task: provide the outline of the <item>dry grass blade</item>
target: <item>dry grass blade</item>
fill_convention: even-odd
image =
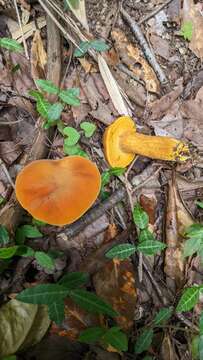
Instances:
[[[108,91],[114,106],[120,115],[130,115],[129,110],[124,101],[119,89],[118,85],[116,81],[112,75],[106,62],[104,58],[100,55],[98,55],[98,63],[100,72],[106,87]]]
[[[75,16],[80,22],[87,31],[89,32],[89,28],[86,15],[85,2],[85,0],[80,0],[78,6],[73,7],[71,3],[67,0],[66,1],[67,3],[72,12]]]
[[[24,34],[24,38],[27,39],[37,30],[38,27],[39,31],[41,29],[45,26],[46,26],[46,21],[44,16],[37,18],[36,21],[32,21],[22,27],[23,29]],[[12,38],[16,40],[20,43],[22,43],[22,34],[21,30],[17,30],[13,32],[12,33]],[[37,28],[36,26],[37,24]]]

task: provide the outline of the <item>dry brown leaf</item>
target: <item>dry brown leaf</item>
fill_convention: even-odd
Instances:
[[[118,52],[120,58],[122,63],[126,65],[139,79],[145,81],[146,87],[148,91],[158,93],[159,91],[159,82],[154,71],[147,62],[144,58],[139,49],[129,42],[124,33],[121,30],[117,29],[113,30],[111,34],[113,39],[115,42],[115,47]]]
[[[13,83],[12,83],[14,90],[22,96],[27,96],[30,89],[34,89],[35,85],[32,78],[30,68],[30,61],[22,55],[19,53],[12,52],[11,54],[10,52],[10,59],[8,59],[8,63],[11,62],[13,66],[17,65],[18,63],[21,67],[16,72],[12,74],[13,76]]]
[[[190,49],[194,52],[194,54],[202,60],[203,58],[203,40],[202,42],[203,36],[203,21],[202,8],[202,4],[200,3],[194,4],[196,3],[192,0],[184,0],[183,5],[183,9],[182,24],[189,21],[192,22],[192,38],[189,45]]]
[[[41,31],[37,30],[36,31],[33,38],[31,50],[31,70],[32,76],[34,80],[41,79],[45,78],[45,67],[47,63],[47,56],[41,37],[40,32]]]
[[[152,225],[154,225],[156,220],[157,199],[155,193],[156,192],[152,189],[153,190],[146,190],[140,194],[140,204],[147,214],[148,214],[149,218],[149,223]]]
[[[35,21],[32,21],[27,24],[22,26],[24,35],[24,38],[27,39],[31,36],[33,35],[34,31],[38,30],[36,29],[42,29],[45,25],[46,27],[46,22],[45,17],[40,17],[36,19],[36,23]],[[11,31],[12,37],[13,39],[18,40],[18,42],[22,43],[22,31],[21,31],[18,26],[18,29],[14,31]],[[36,26],[37,23],[37,28]]]
[[[152,34],[150,36],[150,41],[152,45],[153,51],[154,49],[155,54],[160,56],[167,60],[170,58],[170,53],[169,42],[167,40],[163,39],[159,36]]]
[[[94,73],[98,71],[95,65],[93,64],[85,58],[78,58],[79,61],[86,73]]]
[[[17,145],[12,141],[2,141],[4,142],[0,142],[0,156],[3,161],[7,164],[10,165],[17,160],[17,158],[21,155],[22,151],[22,150],[19,145]]]
[[[175,351],[171,342],[171,337],[170,335],[166,333],[162,342],[161,347],[161,359],[164,360],[174,360],[176,359],[176,355]]]
[[[118,111],[119,115],[130,115],[130,112],[122,96],[119,88],[117,83],[112,74],[104,58],[100,55],[98,55],[98,63],[100,72],[107,89],[111,98],[113,104],[116,110]]]
[[[182,202],[177,189],[175,179],[173,175],[173,179],[169,183],[168,195],[166,215],[166,240],[167,248],[165,254],[165,266],[164,271],[169,277],[175,281],[177,287],[181,286],[184,279],[185,263],[182,255],[184,242],[184,238],[182,236],[186,227],[190,226],[194,223],[193,219],[184,206]]]
[[[135,276],[132,264],[129,260],[120,261],[118,260],[113,260],[107,264],[98,272],[94,275],[93,280],[97,295],[104,299],[107,302],[121,315],[116,318],[117,325],[126,330],[130,330],[133,325],[133,320],[135,309],[137,297],[135,286]]]

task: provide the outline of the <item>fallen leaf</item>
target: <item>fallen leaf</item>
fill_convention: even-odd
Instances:
[[[150,40],[152,47],[156,55],[158,55],[167,60],[168,60],[170,56],[170,52],[169,43],[167,40],[163,39],[159,36],[152,34],[151,33]]]
[[[162,359],[165,360],[172,360],[176,359],[176,355],[175,350],[171,341],[171,336],[167,333],[166,333],[162,342],[161,347],[160,354]]]
[[[28,91],[35,88],[35,84],[34,84],[30,69],[30,61],[24,56],[19,53],[18,53],[13,52],[9,54],[10,58],[10,59],[6,60],[10,63],[11,62],[13,66],[18,65],[19,63],[20,67],[14,74],[13,72],[13,80],[12,84],[15,91],[23,96],[27,96],[28,95]]]
[[[189,44],[189,48],[194,52],[194,54],[202,60],[203,58],[203,45],[202,41],[203,35],[203,21],[202,8],[202,4],[200,3],[196,3],[192,0],[184,0],[183,4],[182,15],[182,25],[187,22],[190,21],[192,24],[192,38]]]
[[[141,195],[140,196],[140,204],[141,206],[148,215],[149,217],[149,223],[152,225],[154,225],[156,220],[157,199],[155,193],[156,192],[152,189],[151,191],[149,190],[142,191]]]
[[[21,154],[22,153],[22,149],[12,141],[2,141],[4,142],[0,142],[0,156],[5,163],[9,165],[13,164]]]
[[[36,31],[33,38],[31,50],[31,73],[34,80],[40,79],[44,79],[45,77],[45,67],[47,63],[47,56],[41,37],[40,32],[41,31],[37,30]]]
[[[35,20],[37,21],[32,21],[27,24],[22,26],[24,35],[24,38],[27,39],[32,36],[34,32],[38,29],[40,30],[41,29],[46,26],[46,22],[45,17],[39,17]],[[13,31],[10,29],[12,36],[13,39],[18,40],[21,44],[23,40],[22,37],[22,32],[19,28],[19,25],[17,29],[18,30]],[[37,24],[37,28],[36,26]]]
[[[184,206],[182,202],[176,186],[176,182],[174,176],[169,182],[168,195],[166,215],[166,241],[167,247],[165,253],[165,264],[164,271],[169,277],[175,281],[177,287],[181,286],[184,280],[185,260],[182,255],[183,255],[183,251],[184,241],[183,235],[185,228],[193,224],[195,222]]]
[[[123,64],[125,64],[139,79],[144,81],[146,85],[147,91],[158,93],[159,91],[159,82],[154,71],[147,62],[144,58],[139,49],[129,42],[124,33],[121,30],[117,29],[112,31],[111,35],[115,43],[115,47]]]
[[[135,286],[135,276],[132,265],[130,260],[121,261],[117,260],[113,260],[108,263],[99,271],[94,275],[93,280],[97,295],[112,305],[113,309],[117,311],[121,315],[115,318],[118,325],[125,330],[130,330],[133,325],[133,320],[135,309],[137,297]]]

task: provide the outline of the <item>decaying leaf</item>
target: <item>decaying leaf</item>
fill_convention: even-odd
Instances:
[[[23,303],[13,299],[7,303],[3,305],[0,309],[0,356],[6,356],[11,355],[17,352],[20,348],[23,349],[25,344],[25,346],[34,344],[41,340],[45,334],[50,324],[47,311],[43,308],[36,305]]]
[[[194,52],[194,54],[202,60],[203,58],[203,44],[202,40],[203,36],[203,20],[202,9],[202,5],[199,1],[197,4],[194,0],[184,0],[183,5],[182,20],[182,24],[189,22],[191,22],[192,26],[192,37],[189,45],[190,49]]]
[[[149,224],[153,226],[155,224],[156,218],[157,200],[155,193],[156,192],[152,189],[153,190],[143,190],[140,196],[140,204],[141,206],[148,215],[149,217]]]
[[[166,333],[162,342],[161,347],[161,354],[160,354],[162,359],[165,360],[172,360],[176,359],[176,354],[173,345],[171,341],[170,335]]]
[[[105,84],[110,96],[114,106],[120,115],[130,115],[130,112],[122,96],[117,83],[112,74],[104,58],[100,55],[98,55],[98,63],[100,72]]]
[[[60,336],[67,337],[71,340],[75,340],[78,338],[81,331],[94,326],[101,326],[99,316],[97,315],[92,314],[82,309],[78,306],[70,299],[66,299],[65,302],[65,318],[63,322],[63,327],[60,327],[55,324],[52,325],[51,332],[52,334],[56,334]]]
[[[42,79],[45,78],[45,68],[47,61],[47,55],[43,45],[39,29],[38,31],[37,29],[33,38],[31,52],[31,72],[34,80],[38,79]]]
[[[40,17],[35,20],[37,21],[32,21],[22,27],[23,28],[24,38],[27,39],[31,36],[33,35],[34,31],[38,30],[36,29],[42,29],[45,25],[46,27],[46,22],[45,17]],[[22,31],[18,28],[15,32],[11,31],[12,37],[13,39],[18,40],[21,44],[22,42]],[[36,26],[37,24],[37,28]]]
[[[167,248],[165,254],[165,266],[164,271],[171,279],[175,280],[176,285],[179,287],[182,283],[184,279],[185,261],[183,258],[183,252],[184,240],[183,235],[185,228],[193,224],[194,222],[191,216],[188,212],[184,206],[178,193],[174,176],[173,178],[169,183],[168,196],[166,218],[166,240]]]
[[[147,62],[144,58],[139,49],[129,42],[124,33],[121,30],[117,29],[113,30],[111,34],[113,39],[115,42],[115,47],[118,52],[123,64],[124,64],[141,80],[145,81],[146,86],[147,90],[151,92],[158,93],[159,91],[159,82],[154,71]]]
[[[94,276],[93,280],[97,295],[99,296],[109,303],[120,315],[116,319],[118,326],[125,330],[130,330],[133,325],[133,318],[135,310],[137,295],[135,287],[135,277],[132,265],[129,260],[121,261],[117,260],[113,260],[107,264],[98,272]]]

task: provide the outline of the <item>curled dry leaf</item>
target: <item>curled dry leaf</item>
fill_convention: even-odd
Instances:
[[[117,323],[122,329],[127,331],[131,329],[133,325],[133,321],[137,297],[135,286],[135,276],[131,262],[129,260],[121,261],[117,260],[113,260],[107,264],[99,271],[94,275],[93,280],[97,295],[104,299],[107,302],[121,315],[115,318]]]
[[[154,71],[147,62],[144,58],[139,49],[129,42],[124,33],[121,30],[117,29],[113,30],[111,34],[113,39],[115,42],[115,47],[119,54],[119,56],[123,64],[125,64],[140,80],[144,80],[146,85],[147,90],[151,92],[158,93],[159,91],[159,82]]]
[[[26,347],[35,344],[41,340],[45,334],[50,324],[50,320],[49,320],[47,311],[43,306],[43,309],[37,305],[23,303],[13,299],[7,303],[3,305],[0,309],[0,357],[11,355],[15,353],[20,349],[24,349],[24,343]]]
[[[190,49],[194,52],[194,54],[202,60],[203,58],[203,44],[202,40],[203,36],[203,22],[202,7],[202,3],[199,2],[195,4],[194,0],[184,0],[183,5],[182,20],[182,24],[183,24],[187,22],[191,22],[192,24],[192,38],[189,45]]]
[[[173,178],[169,183],[166,216],[166,240],[167,248],[165,254],[165,266],[164,271],[169,277],[175,281],[177,287],[181,286],[184,279],[185,262],[183,258],[183,252],[184,240],[183,235],[185,228],[193,224],[194,222],[191,216],[188,212],[184,206],[182,202],[176,186],[174,175]]]
[[[36,31],[33,38],[31,50],[31,73],[34,80],[38,79],[42,79],[45,78],[45,67],[47,63],[47,55],[45,50],[43,44],[39,30],[36,30]]]

